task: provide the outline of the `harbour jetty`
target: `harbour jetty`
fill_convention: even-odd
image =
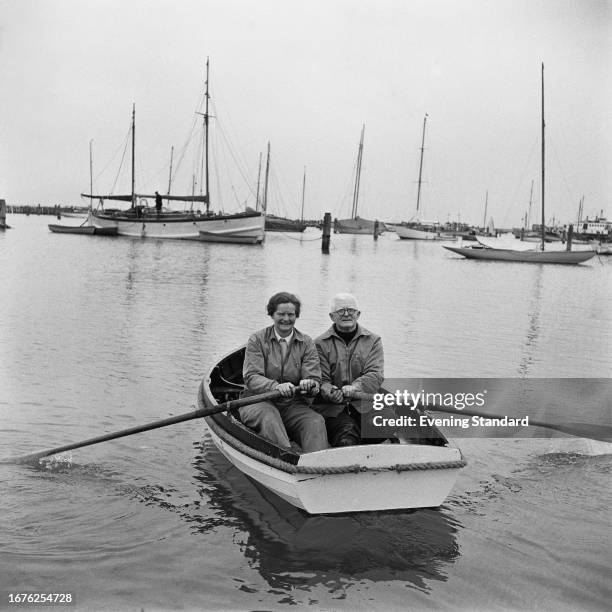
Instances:
[[[15,214],[38,215],[51,215],[56,216],[64,214],[69,214],[82,213],[84,217],[88,211],[88,207],[55,205],[53,206],[37,204],[35,205],[13,205],[7,204],[7,213]]]

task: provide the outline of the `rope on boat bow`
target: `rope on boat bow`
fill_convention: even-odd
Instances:
[[[428,462],[404,464],[397,464],[393,466],[371,468],[366,466],[355,465],[351,466],[335,467],[326,468],[322,467],[290,466],[295,470],[286,470],[294,473],[317,474],[332,474],[353,473],[373,471],[398,471],[396,472],[441,469],[446,469],[463,468],[468,464],[465,460],[454,460],[456,461],[434,462]]]
[[[215,424],[213,420],[208,420],[207,425],[222,440],[240,452],[261,462],[287,473],[298,474],[332,474],[355,473],[375,471],[394,471],[398,472],[439,469],[456,469],[465,467],[468,463],[463,459],[451,461],[426,462],[403,464],[398,464],[391,466],[371,468],[357,464],[348,466],[334,467],[309,467],[290,464],[277,458],[272,457],[245,444]]]

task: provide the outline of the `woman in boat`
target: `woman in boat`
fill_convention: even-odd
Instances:
[[[294,294],[282,292],[272,296],[267,305],[267,312],[274,324],[251,335],[247,344],[243,368],[243,375],[245,386],[245,398],[277,389],[282,397],[273,402],[261,402],[238,409],[242,422],[279,446],[285,448],[291,448],[290,440],[294,440],[305,453],[329,448],[324,418],[312,409],[305,395],[296,394],[297,390],[314,397],[319,392],[321,375],[317,350],[313,340],[295,328],[295,321],[300,316],[301,302]]]

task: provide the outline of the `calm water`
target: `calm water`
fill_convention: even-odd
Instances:
[[[447,502],[438,510],[309,517],[256,486],[228,464],[212,444],[203,424],[195,421],[74,451],[62,460],[38,466],[0,465],[0,575],[1,609],[8,609],[7,592],[72,592],[78,609],[157,610],[351,609],[546,610],[609,609],[611,444],[575,439],[461,439],[460,445],[469,462]],[[336,291],[351,290],[360,298],[363,324],[384,336],[387,376],[610,377],[612,372],[611,260],[597,259],[578,267],[528,265],[464,261],[436,244],[402,242],[390,233],[375,242],[368,236],[333,236],[331,255],[321,256],[318,231],[299,236],[270,234],[264,246],[214,245],[51,234],[46,226],[53,218],[12,215],[7,221],[15,228],[0,234],[0,456],[32,452],[192,410],[201,378],[219,357],[245,341],[250,332],[268,324],[264,303],[277,290],[294,290],[304,301],[298,328],[314,336],[327,326],[327,298]]]

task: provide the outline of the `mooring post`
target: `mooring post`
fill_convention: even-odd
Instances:
[[[570,224],[568,229],[567,236],[566,251],[571,251],[572,242],[573,234],[573,224]]]
[[[323,223],[322,236],[322,253],[329,254],[329,249],[331,229],[331,213],[327,212],[324,215]]]
[[[373,237],[375,241],[378,239],[379,231],[379,221],[377,220],[375,220],[374,225]]]

